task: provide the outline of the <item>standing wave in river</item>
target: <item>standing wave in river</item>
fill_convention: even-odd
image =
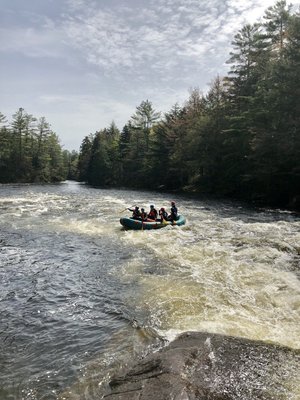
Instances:
[[[192,330],[227,335],[272,343],[295,349],[300,348],[300,291],[299,286],[300,218],[288,212],[269,210],[252,210],[237,203],[190,199],[183,196],[176,196],[180,212],[188,219],[184,227],[168,227],[158,231],[124,231],[118,222],[125,207],[135,204],[148,208],[150,203],[168,207],[172,195],[137,191],[93,189],[73,181],[56,185],[0,185],[0,324],[0,399],[92,399],[101,398],[107,378],[123,364],[138,356],[158,347],[185,331]],[[300,390],[298,364],[292,357],[288,362],[286,379],[291,381],[285,395],[274,392],[274,399],[300,399]]]

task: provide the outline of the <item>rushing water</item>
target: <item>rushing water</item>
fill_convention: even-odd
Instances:
[[[290,213],[267,210],[257,211],[232,203],[195,200],[164,194],[115,190],[94,189],[74,182],[68,182],[58,185],[0,185],[0,399],[72,399],[98,399],[109,374],[129,359],[158,345],[165,339],[170,340],[179,333],[188,330],[204,331],[254,339],[300,349],[300,296],[299,279],[300,239],[300,218]],[[125,207],[137,204],[148,208],[150,203],[167,207],[172,199],[176,200],[180,212],[186,216],[187,224],[183,227],[168,227],[155,231],[124,231],[119,223]],[[291,359],[290,369],[294,378],[285,400],[300,398],[300,380]]]

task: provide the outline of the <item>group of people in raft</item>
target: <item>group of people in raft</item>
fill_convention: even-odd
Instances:
[[[178,211],[174,201],[172,201],[171,204],[170,214],[164,209],[166,208],[160,208],[159,213],[157,211],[154,206],[155,205],[150,205],[150,209],[149,213],[146,213],[144,208],[139,209],[138,205],[133,209],[128,208],[128,210],[132,212],[132,216],[131,218],[149,222],[160,221],[160,222],[167,221],[176,221],[178,218]],[[159,216],[161,218],[158,218],[158,214]]]

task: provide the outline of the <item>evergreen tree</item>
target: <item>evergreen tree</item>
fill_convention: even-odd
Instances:
[[[109,184],[116,185],[118,181],[120,172],[119,157],[119,146],[120,132],[113,120],[109,128],[105,130],[106,135],[107,147],[107,153],[109,161],[111,168],[110,175]]]
[[[89,166],[91,157],[92,146],[94,138],[95,137],[91,134],[89,135],[84,138],[80,148],[78,160],[78,177],[79,181],[88,181]]]
[[[229,103],[227,117],[230,123],[223,130],[224,134],[223,147],[225,164],[223,170],[226,171],[225,181],[227,192],[236,195],[242,192],[251,191],[254,177],[251,171],[251,157],[252,155],[251,144],[255,142],[256,137],[259,133],[257,130],[257,118],[265,113],[264,101],[261,97],[257,98],[257,91],[260,87],[260,83],[265,80],[268,68],[269,56],[269,52],[265,37],[259,24],[247,25],[238,32],[234,38],[233,45],[235,51],[230,53],[231,57],[228,62],[233,64],[226,80],[228,89],[227,92]],[[262,117],[262,123],[264,126],[265,121]]]
[[[205,112],[201,119],[201,124],[199,140],[197,148],[199,154],[198,159],[198,175],[195,176],[194,180],[198,187],[202,191],[228,193],[228,177],[226,173],[228,165],[228,160],[225,156],[225,150],[227,135],[223,133],[228,127],[228,112],[229,104],[226,86],[223,79],[217,77],[212,83],[210,88],[204,99]]]
[[[34,173],[35,177],[34,180],[39,181],[43,181],[47,182],[50,178],[50,171],[49,164],[50,160],[48,144],[48,139],[52,133],[50,128],[50,124],[46,121],[45,117],[41,117],[38,121],[37,127],[34,135],[34,139],[32,143],[32,149],[33,159],[32,161],[34,169]]]
[[[166,112],[164,120],[162,123],[162,127],[164,134],[161,138],[164,138],[164,146],[168,153],[168,169],[164,171],[165,177],[166,175],[167,188],[174,189],[180,189],[185,181],[184,181],[186,169],[184,171],[185,154],[185,145],[184,141],[187,118],[187,109],[184,107],[180,108],[176,103],[168,114]]]
[[[119,139],[118,149],[119,157],[119,181],[122,185],[127,184],[129,184],[130,180],[128,172],[129,168],[130,168],[128,164],[130,149],[131,136],[130,129],[131,127],[130,122],[123,127]]]
[[[23,108],[19,108],[19,109],[13,116],[12,125],[11,123],[13,136],[14,138],[13,143],[14,151],[12,154],[13,160],[14,165],[15,163],[15,175],[13,179],[22,180],[25,168],[23,154],[23,138],[25,134],[29,129],[28,123],[30,123],[30,120],[25,112]]]
[[[148,151],[149,143],[149,138],[150,130],[153,125],[160,117],[160,113],[154,110],[152,104],[149,100],[140,102],[142,103],[138,106],[137,106],[135,114],[131,118],[132,126],[143,134],[143,139],[139,144],[144,144],[146,153]]]
[[[50,126],[43,116],[38,120],[30,114],[26,113],[24,109],[21,108],[13,115],[11,124],[9,126],[1,113],[0,115],[2,124],[0,128],[0,182],[44,182],[57,181],[65,179],[65,172],[63,165],[62,150],[57,136],[51,131]]]
[[[91,150],[91,155],[88,168],[88,183],[97,186],[105,186],[110,183],[110,172],[111,166],[104,137],[106,133],[102,131],[96,133],[93,142]]]
[[[264,17],[265,21],[266,35],[270,40],[274,51],[280,55],[283,49],[284,45],[284,40],[286,36],[288,28],[289,21],[291,16],[291,5],[287,6],[286,2],[285,0],[277,1],[275,5],[268,8],[265,13]]]
[[[78,180],[78,160],[79,156],[77,152],[74,150],[72,151],[64,150],[62,154],[63,160],[64,172],[64,176],[65,176],[67,180]]]
[[[207,94],[203,95],[198,88],[192,89],[189,97],[182,107],[176,105],[160,119],[160,114],[154,110],[149,100],[142,101],[120,134],[114,124],[93,136],[89,141],[86,137],[80,150],[78,166],[80,180],[86,177],[90,183],[102,185],[124,185],[132,187],[161,188],[177,190],[199,191],[238,197],[279,205],[300,205],[300,111],[299,107],[300,83],[300,26],[299,13],[291,14],[291,8],[283,1],[279,1],[266,10],[263,24],[247,24],[235,35],[229,61],[231,67],[228,75],[224,78],[217,77],[211,85]],[[22,129],[21,137],[26,130]]]
[[[274,38],[269,34],[272,43],[277,43],[275,50],[275,55],[279,54],[281,56],[272,56],[269,62],[266,79],[262,81],[257,91],[257,99],[264,99],[258,104],[264,112],[263,118],[257,118],[257,133],[253,146],[253,171],[255,175],[255,190],[275,204],[288,204],[297,192],[297,168],[299,157],[299,121],[297,117],[299,111],[297,97],[300,93],[299,76],[299,36],[298,29],[294,30],[293,27],[299,20],[296,15],[292,17],[285,8],[285,2],[278,2],[275,7],[268,10],[267,15],[269,20],[268,25],[274,28]],[[261,115],[257,105],[257,116]]]
[[[12,136],[11,132],[8,127],[8,123],[6,118],[4,114],[0,113],[0,182],[4,183],[10,181],[10,175],[11,177],[13,167],[11,158],[13,150]]]

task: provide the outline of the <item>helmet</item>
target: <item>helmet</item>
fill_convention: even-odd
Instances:
[[[154,205],[150,205],[150,208],[154,208]]]
[[[140,208],[137,206],[136,205],[135,210],[138,210]]]
[[[165,211],[165,208],[162,208],[159,210],[164,211]]]
[[[172,200],[171,205],[175,205],[175,202],[173,201]]]
[[[144,208],[141,208],[141,211],[144,211]]]

